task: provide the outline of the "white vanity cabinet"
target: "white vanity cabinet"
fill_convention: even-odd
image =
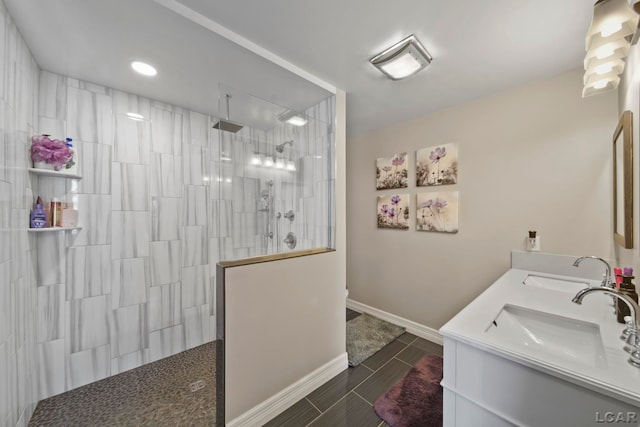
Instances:
[[[598,293],[584,299],[581,306],[571,302],[577,288],[600,285],[600,278],[585,278],[512,268],[439,330],[444,337],[444,365],[442,385],[444,396],[443,418],[445,427],[495,427],[504,426],[577,427],[611,425],[640,426],[640,370],[626,362],[629,355],[623,350],[624,342],[619,338],[624,326],[616,322],[611,297]]]
[[[640,408],[634,405],[598,392],[565,378],[552,375],[501,354],[476,347],[457,340],[445,337],[444,344],[444,377],[442,382],[444,397],[444,407],[443,414],[445,427],[499,427],[503,426],[578,427],[606,425],[605,421],[617,419],[620,425],[640,426]],[[622,418],[629,423],[621,423]]]

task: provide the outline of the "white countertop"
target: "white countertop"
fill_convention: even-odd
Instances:
[[[623,350],[624,342],[618,338],[625,326],[616,322],[611,296],[603,294],[592,294],[585,296],[581,306],[572,302],[574,292],[562,292],[523,285],[523,281],[530,275],[562,279],[572,281],[579,280],[587,283],[591,286],[600,286],[600,281],[519,269],[510,269],[492,285],[440,329],[440,333],[444,336],[482,349],[557,377],[624,401],[633,405],[640,406],[640,369],[631,366],[627,361],[629,354]],[[604,359],[595,366],[571,362],[561,357],[529,353],[500,336],[493,335],[486,332],[506,304],[522,307],[599,325],[601,338],[604,348]]]

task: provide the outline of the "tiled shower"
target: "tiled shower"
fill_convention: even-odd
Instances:
[[[240,132],[233,134],[211,128],[218,119],[198,112],[40,70],[1,1],[0,34],[4,57],[0,71],[0,117],[2,144],[0,151],[0,379],[0,425],[26,425],[37,401],[194,347],[215,339],[214,265],[219,261],[291,251],[282,241],[289,231],[297,236],[296,250],[333,246],[333,134],[334,100],[332,96],[303,112],[309,121],[303,128],[281,123],[267,129],[246,124]],[[31,175],[28,151],[31,136],[42,133],[73,138],[81,180]],[[64,198],[78,209],[80,231],[28,233],[29,210],[38,194],[47,201],[52,197]],[[252,155],[279,157],[275,147],[285,141],[292,141],[281,154],[296,167],[290,171],[252,164]],[[263,190],[271,187],[271,211],[263,212]],[[143,120],[130,120],[129,111],[145,116]],[[293,221],[283,215],[292,211]],[[275,234],[264,237],[268,229]]]

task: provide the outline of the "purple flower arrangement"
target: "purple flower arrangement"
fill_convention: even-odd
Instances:
[[[32,136],[31,155],[31,159],[34,163],[43,162],[52,166],[54,170],[58,171],[64,167],[69,168],[74,165],[73,158],[74,153],[71,148],[70,139],[66,141],[56,139],[52,139],[47,135]]]

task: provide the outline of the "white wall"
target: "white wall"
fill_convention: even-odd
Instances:
[[[640,267],[640,224],[638,220],[640,217],[640,170],[637,160],[640,156],[640,46],[636,45],[632,47],[626,62],[627,64],[618,91],[618,115],[621,115],[624,110],[631,110],[633,114],[633,163],[634,167],[633,186],[633,206],[634,248],[627,249],[615,244],[616,255],[621,266],[629,266],[634,268],[637,272]]]
[[[543,252],[613,257],[611,193],[611,137],[617,121],[616,93],[581,99],[582,71],[578,70],[426,116],[347,141],[347,201],[347,282],[351,299],[437,329],[510,267],[511,249],[524,249],[524,240],[528,230],[537,230],[541,238]],[[454,235],[415,231],[415,193],[456,189],[460,193],[459,233]],[[415,187],[415,150],[445,143],[457,143],[459,152],[459,176],[457,185],[436,187]],[[408,192],[411,196],[410,231],[381,230],[376,228],[376,195]],[[409,189],[375,191],[375,159],[405,151],[409,153]]]

